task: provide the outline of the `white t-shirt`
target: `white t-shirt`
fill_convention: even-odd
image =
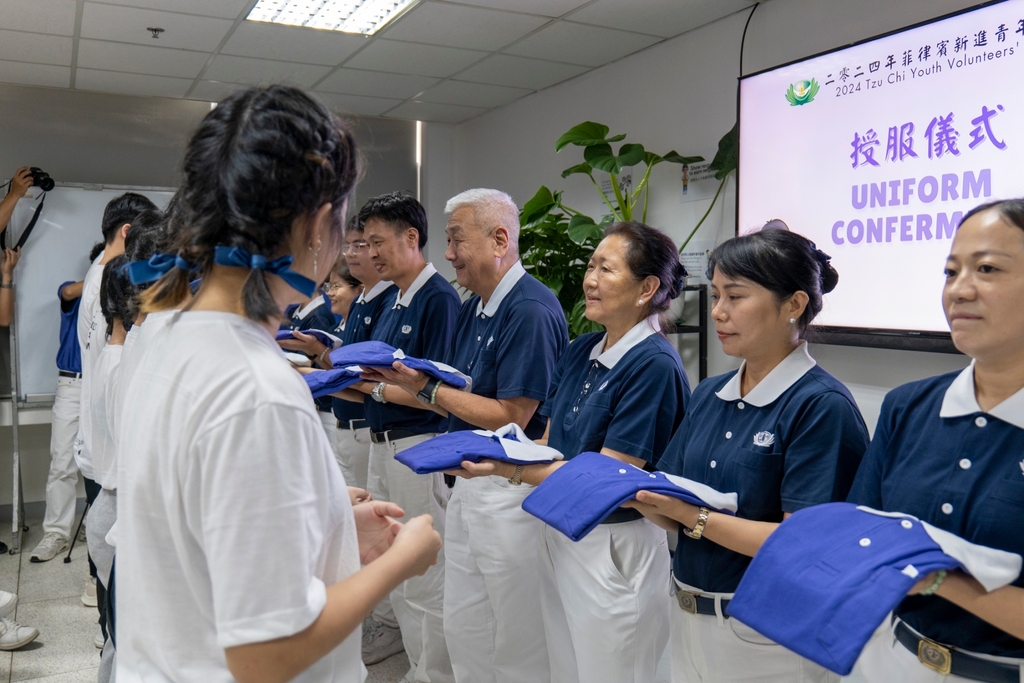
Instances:
[[[223,648],[295,635],[311,625],[326,604],[326,588],[359,570],[358,542],[347,489],[303,380],[286,362],[272,336],[261,326],[233,313],[181,312],[168,318],[159,333],[146,341],[146,328],[131,353],[134,369],[122,376],[123,411],[118,429],[118,680],[122,683],[175,681],[231,682]],[[358,628],[348,639],[294,680],[307,683],[361,683],[367,675],[361,661],[361,640]]]
[[[115,490],[117,485],[114,439],[108,420],[108,397],[112,392],[112,380],[121,360],[123,345],[106,344],[93,366],[89,399],[90,407],[89,412],[92,419],[90,448],[95,481],[104,489]]]
[[[126,335],[122,348],[119,365],[112,372],[108,379],[106,396],[107,400],[107,417],[109,430],[116,440],[118,434],[119,410],[122,405],[121,396],[121,388],[122,368],[129,364],[132,353],[141,331],[141,325],[133,325]]]
[[[90,395],[92,370],[106,342],[106,324],[100,305],[99,294],[104,266],[100,264],[104,257],[105,252],[99,255],[89,268],[84,279],[77,326],[77,335],[80,348],[82,375],[78,429],[73,451],[76,462],[84,477],[94,480],[94,471],[91,452],[91,436],[92,428]]]

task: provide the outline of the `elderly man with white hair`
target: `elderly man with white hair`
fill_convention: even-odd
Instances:
[[[454,196],[446,205],[448,246],[445,257],[454,266],[458,283],[475,294],[461,305],[452,347],[445,361],[472,378],[472,394],[440,384],[436,392],[436,405],[422,407],[449,415],[449,431],[476,429],[495,430],[510,423],[518,424],[531,439],[542,438],[546,421],[537,411],[546,398],[556,363],[569,342],[565,318],[555,294],[525,271],[518,253],[519,217],[517,207],[509,195],[493,189],[471,189]],[[484,478],[458,480],[448,506],[445,537],[446,567],[444,606],[444,630],[457,683],[545,683],[551,680],[548,649],[541,612],[543,587],[539,585],[543,524],[522,510],[521,503],[533,488],[519,481]],[[406,368],[385,371],[389,383],[398,385],[414,396],[423,391],[430,380],[426,375]]]

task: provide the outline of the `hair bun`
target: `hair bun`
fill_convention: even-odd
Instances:
[[[677,261],[673,267],[672,282],[667,284],[666,289],[670,299],[675,299],[681,294],[685,285],[685,281],[688,275],[688,271],[682,263]]]
[[[839,275],[836,269],[832,266],[830,262],[826,261],[821,267],[822,294],[826,294],[834,290],[839,281]]]

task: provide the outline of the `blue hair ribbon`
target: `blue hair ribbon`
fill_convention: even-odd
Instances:
[[[192,271],[196,269],[195,264],[190,263],[178,254],[161,254],[157,253],[145,261],[137,261],[126,264],[129,277],[134,286],[149,283],[159,279],[173,268],[179,268],[183,270]]]
[[[312,280],[290,269],[294,257],[287,255],[271,260],[262,255],[252,254],[240,247],[216,246],[214,256],[214,261],[217,265],[247,268],[261,270],[281,278],[291,287],[308,297],[314,295],[318,285]]]

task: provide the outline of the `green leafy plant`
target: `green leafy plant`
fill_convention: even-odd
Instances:
[[[572,338],[601,328],[585,317],[585,300],[582,287],[587,262],[603,236],[604,229],[613,222],[635,220],[646,222],[652,169],[662,163],[691,164],[704,160],[699,156],[682,156],[674,150],[660,156],[635,143],[621,144],[616,152],[612,145],[625,139],[625,134],[610,136],[610,129],[602,124],[588,121],[575,126],[559,138],[555,147],[558,152],[571,145],[583,147],[584,161],[564,170],[561,175],[565,178],[580,174],[588,176],[609,211],[598,220],[562,202],[562,193],[542,186],[524,206],[520,216],[520,250],[525,269],[550,288],[558,297],[566,316]],[[721,182],[712,204],[716,202],[728,174],[736,165],[737,144],[726,139],[738,132],[735,127],[719,144],[719,151],[711,165]],[[634,188],[619,185],[622,170],[644,164],[644,173]],[[607,173],[612,191],[610,195],[603,190],[594,173]],[[698,224],[698,228],[710,212],[710,208]]]

